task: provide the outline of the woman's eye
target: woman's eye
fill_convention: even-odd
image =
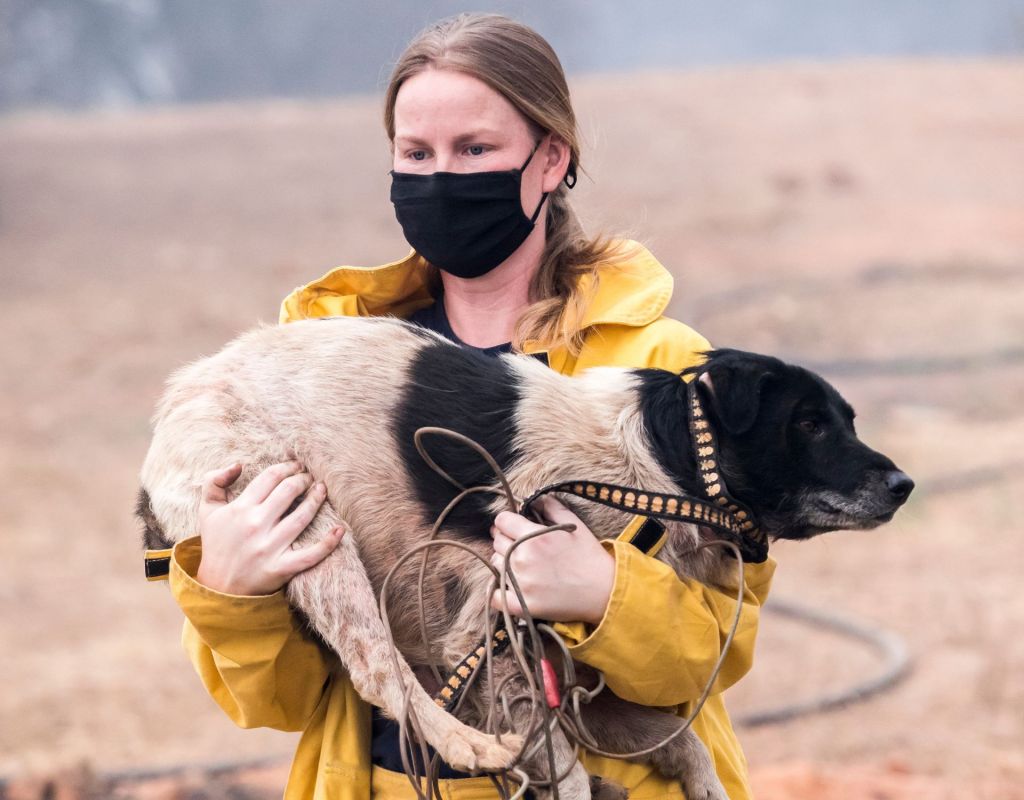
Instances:
[[[471,145],[467,147],[467,151],[470,155],[477,156],[484,154],[486,151],[486,147],[482,145]]]
[[[425,160],[427,156],[426,152],[421,150],[409,152],[409,159],[416,161],[421,161]]]

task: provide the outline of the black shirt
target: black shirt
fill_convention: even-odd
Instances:
[[[487,355],[495,355],[512,352],[512,346],[510,342],[485,348],[476,348],[461,341],[452,329],[445,310],[443,294],[440,294],[433,305],[419,310],[409,317],[408,321],[439,334],[452,341],[463,346]]]

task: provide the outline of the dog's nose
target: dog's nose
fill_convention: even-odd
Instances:
[[[901,502],[905,501],[915,487],[914,481],[905,473],[898,470],[887,473],[886,478],[886,486],[895,499]]]

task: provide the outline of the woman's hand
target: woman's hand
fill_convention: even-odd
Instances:
[[[232,502],[227,500],[227,490],[241,475],[241,465],[236,464],[226,469],[207,473],[203,479],[199,519],[202,553],[196,579],[202,584],[221,593],[249,596],[273,594],[296,574],[320,562],[335,549],[344,534],[344,528],[336,528],[323,540],[302,549],[292,549],[291,545],[309,524],[326,498],[326,491],[322,483],[313,484],[312,478],[296,461],[266,467]],[[284,516],[289,506],[305,492],[306,496],[291,513]]]
[[[531,614],[540,619],[565,622],[580,621],[596,625],[603,619],[615,579],[615,559],[601,545],[596,537],[572,511],[552,497],[543,497],[533,505],[550,524],[575,524],[574,531],[555,531],[532,538],[516,548],[512,554],[510,564]],[[510,512],[502,512],[496,516],[491,530],[495,551],[491,559],[491,564],[500,571],[507,553],[516,540],[543,527],[520,515]],[[512,588],[507,593],[509,613],[521,615],[522,609]],[[495,590],[490,604],[496,609],[502,609],[500,590]]]

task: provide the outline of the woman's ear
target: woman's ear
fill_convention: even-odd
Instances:
[[[551,132],[545,137],[547,141],[543,141],[537,155],[543,154],[544,171],[542,175],[542,184],[541,188],[543,192],[553,192],[566,176],[571,160],[571,149],[568,143],[556,133]]]

